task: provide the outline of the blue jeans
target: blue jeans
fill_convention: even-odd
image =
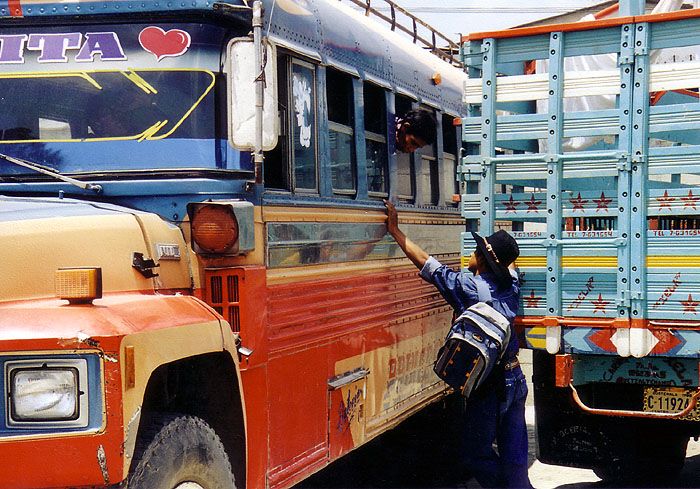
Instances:
[[[528,391],[525,377],[519,366],[504,373],[505,385],[503,390],[499,389],[498,382],[483,386],[485,389],[467,402],[465,413],[463,459],[470,474],[485,488],[507,487],[512,488],[532,488],[528,475],[528,441],[525,417],[525,403]],[[493,449],[493,442],[497,442],[498,452]]]

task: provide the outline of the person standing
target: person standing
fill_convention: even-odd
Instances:
[[[517,336],[512,334],[502,359],[483,384],[466,400],[462,454],[466,467],[482,487],[507,487],[532,488],[528,475],[528,442],[525,418],[525,403],[527,395],[527,383],[517,358],[519,348]],[[504,230],[500,230],[485,238],[472,231],[477,247],[469,258],[468,267],[470,273],[457,272],[442,264],[412,241],[399,229],[397,211],[392,203],[385,200],[387,219],[387,230],[411,261],[420,271],[420,277],[433,284],[454,310],[457,317],[468,308],[480,300],[476,284],[480,281],[488,285],[492,298],[492,307],[505,316],[512,326],[519,306],[520,287],[518,277],[513,264],[519,254],[519,248],[514,238]],[[497,444],[498,452],[492,447]]]

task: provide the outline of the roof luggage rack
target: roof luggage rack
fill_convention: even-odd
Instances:
[[[388,5],[376,8],[372,6],[372,0],[348,0],[364,10],[366,16],[374,15],[389,24],[392,31],[398,30],[410,36],[414,43],[430,49],[431,52],[454,66],[463,67],[463,63],[459,59],[459,46],[447,36],[395,3],[391,0],[376,0],[374,1]],[[404,20],[409,26],[397,21],[397,12],[408,18]],[[445,42],[445,47],[438,47],[437,43],[438,39]],[[388,9],[389,16],[382,12]],[[418,27],[423,28],[420,32]]]

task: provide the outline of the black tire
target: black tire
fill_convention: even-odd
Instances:
[[[187,482],[193,482],[205,489],[236,489],[235,482],[228,456],[218,436],[208,424],[198,417],[182,415],[156,415],[151,417],[145,430],[140,434],[135,451],[135,456],[127,483],[127,489],[174,489]]]
[[[656,436],[648,434],[648,440],[636,440],[633,448],[629,448],[617,458],[612,458],[608,463],[593,468],[595,474],[604,481],[615,483],[635,484],[636,487],[657,487],[661,484],[666,485],[677,478],[684,466],[688,438],[683,436]]]

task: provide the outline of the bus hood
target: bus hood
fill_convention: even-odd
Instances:
[[[0,196],[0,302],[53,297],[55,271],[60,268],[75,267],[97,267],[102,268],[103,293],[136,291],[147,292],[184,289],[191,289],[191,278],[186,244],[179,228],[164,221],[156,215],[113,205],[55,198],[24,198]],[[133,266],[135,253],[140,253],[145,260],[152,259],[160,266],[149,269],[158,276],[148,278],[148,271]]]

